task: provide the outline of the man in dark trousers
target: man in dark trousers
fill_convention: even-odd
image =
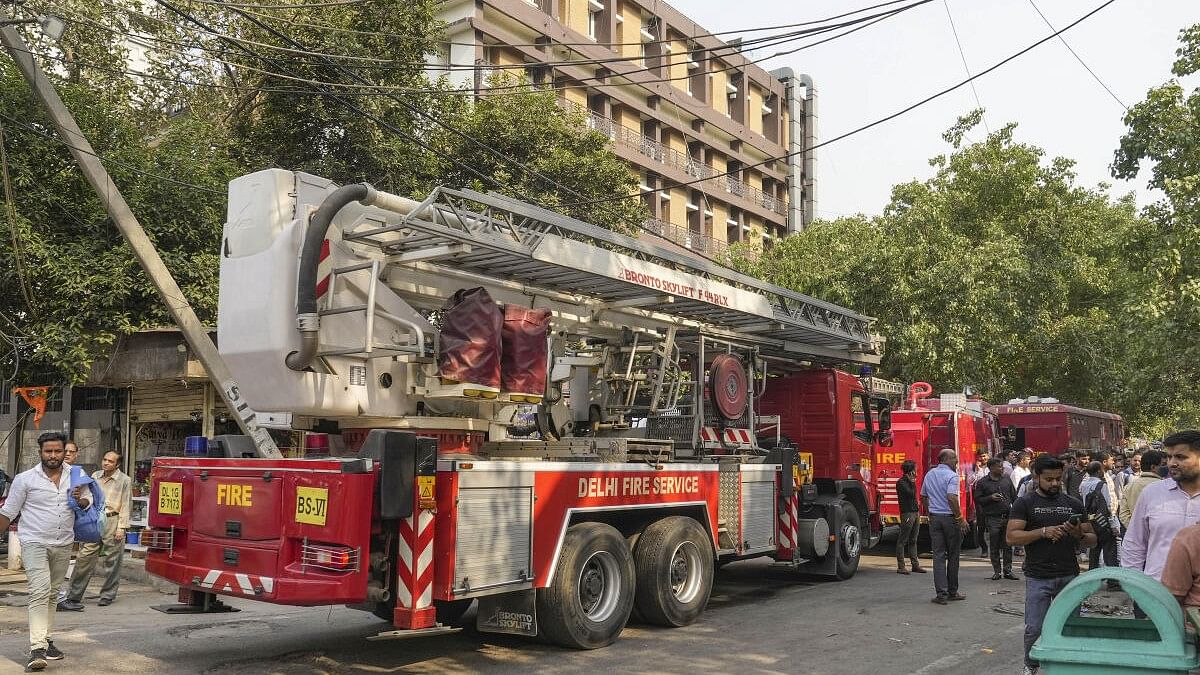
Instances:
[[[1012,573],[1012,548],[1005,542],[1007,525],[1011,506],[1016,500],[1016,492],[1011,481],[1003,476],[1003,460],[993,459],[988,462],[989,473],[976,482],[973,495],[976,504],[977,516],[983,518],[989,539],[991,561],[994,572],[991,580],[999,580],[1003,578],[1014,580],[1018,578]]]
[[[1024,675],[1032,675],[1038,672],[1039,663],[1031,659],[1029,651],[1040,635],[1046,614],[1053,600],[1080,572],[1076,551],[1078,546],[1089,547],[1096,545],[1096,538],[1085,516],[1083,503],[1064,492],[1062,482],[1064,462],[1048,454],[1038,457],[1032,468],[1036,486],[1034,491],[1017,499],[1013,504],[1007,529],[1007,544],[1025,546],[1026,552],[1024,567],[1026,583],[1024,646]]]
[[[938,455],[939,464],[929,471],[924,478],[921,490],[921,497],[929,517],[929,525],[933,554],[933,565],[936,596],[930,601],[944,606],[950,601],[964,600],[965,596],[959,593],[959,567],[962,538],[969,528],[961,507],[959,493],[961,480],[957,470],[957,455],[953,449],[944,449]]]
[[[1081,483],[1084,478],[1084,467],[1077,465],[1077,460],[1076,455],[1072,452],[1068,452],[1058,456],[1064,463],[1064,490],[1071,496],[1081,499],[1079,488]]]
[[[918,557],[917,544],[920,523],[917,493],[915,482],[916,476],[916,461],[906,460],[901,464],[902,477],[897,480],[896,489],[901,517],[900,532],[896,543],[897,573],[906,575],[910,574],[905,564],[906,555],[911,564],[912,572],[923,573],[928,571],[920,566]]]

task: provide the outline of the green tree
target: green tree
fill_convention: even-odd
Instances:
[[[1102,190],[1077,186],[1070,161],[1060,158],[1047,161],[1041,149],[1014,141],[1014,124],[995,131],[985,141],[963,145],[963,136],[980,122],[978,111],[965,117],[944,136],[955,151],[932,159],[933,178],[897,185],[883,214],[821,222],[774,247],[757,263],[757,271],[779,283],[849,306],[878,318],[877,330],[887,339],[882,371],[903,381],[926,380],[942,391],[957,391],[968,384],[993,401],[1017,395],[1055,395],[1064,400],[1110,409],[1122,402],[1111,380],[1113,364],[1125,358],[1121,309],[1130,291],[1130,276],[1122,254],[1123,242],[1140,227],[1131,199],[1110,200]]]
[[[44,383],[84,377],[94,356],[110,349],[120,335],[142,328],[169,324],[168,316],[161,302],[13,64],[6,58],[0,59],[0,124],[4,124],[6,157],[12,197],[12,218],[5,218],[6,244],[0,248],[0,282],[13,291],[0,298],[0,329],[5,333],[5,368],[15,366],[18,352],[23,364],[18,376],[23,383]],[[71,30],[60,45],[48,44],[35,31],[27,34],[79,124],[101,156],[186,293],[204,317],[215,310],[217,255],[225,183],[239,172],[228,158],[228,140],[220,129],[193,118],[175,119],[145,103],[147,91],[122,72],[129,56],[125,43],[97,37],[85,30]],[[100,21],[109,10],[96,3],[75,0],[56,7],[81,25]]]
[[[1200,426],[1200,405],[1193,393],[1200,366],[1200,345],[1194,337],[1200,332],[1200,87],[1187,88],[1176,78],[1150,90],[1145,99],[1132,107],[1126,117],[1127,130],[1115,155],[1112,172],[1116,178],[1135,179],[1143,165],[1149,165],[1148,187],[1161,191],[1164,197],[1143,209],[1150,226],[1127,246],[1131,261],[1138,267],[1143,291],[1131,308],[1137,320],[1138,352],[1145,367],[1130,374],[1143,382],[1144,404],[1155,420],[1151,427],[1157,433],[1184,426]],[[1200,73],[1200,23],[1182,30],[1171,74],[1180,79]]]

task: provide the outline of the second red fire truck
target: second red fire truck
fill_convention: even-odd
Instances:
[[[996,414],[986,402],[959,394],[943,394],[934,398],[932,387],[922,381],[911,385],[904,405],[892,413],[894,446],[880,453],[878,466],[880,489],[883,496],[880,509],[883,522],[889,525],[901,523],[895,485],[901,474],[901,466],[906,459],[916,462],[918,494],[924,474],[938,463],[938,456],[945,448],[956,451],[961,484],[959,490],[961,513],[972,519],[974,511],[973,501],[966,486],[966,476],[973,470],[977,452],[985,450],[994,457],[1001,446]],[[927,519],[923,513],[922,523]]]
[[[765,555],[782,568],[846,579],[855,573],[862,550],[878,540],[882,527],[874,465],[891,441],[889,406],[839,367],[878,363],[879,345],[867,317],[682,254],[500,196],[441,188],[419,203],[361,185],[339,187],[315,176],[271,169],[233,180],[221,259],[219,344],[249,403],[278,425],[307,431],[313,446],[345,446],[331,457],[263,459],[236,437],[211,440],[207,457],[158,458],[153,467],[147,570],[178,585],[184,606],[196,610],[220,609],[219,595],[292,605],[348,604],[374,612],[395,626],[381,638],[450,630],[474,601],[482,631],[535,635],[575,649],[613,643],[632,614],[653,625],[682,626],[697,620],[708,600],[716,565]]]

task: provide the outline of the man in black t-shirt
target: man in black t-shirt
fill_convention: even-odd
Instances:
[[[1086,519],[1083,503],[1063,491],[1063,462],[1047,454],[1038,457],[1033,466],[1033,480],[1037,481],[1036,490],[1017,499],[1012,507],[1007,528],[1007,544],[1025,546],[1026,555],[1023,568],[1026,576],[1024,651],[1025,674],[1030,675],[1037,672],[1039,664],[1030,659],[1030,650],[1040,635],[1046,614],[1052,601],[1080,571],[1076,552],[1077,546],[1089,547],[1096,545],[1096,537]]]

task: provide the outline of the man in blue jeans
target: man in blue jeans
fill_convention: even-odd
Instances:
[[[1063,490],[1063,461],[1046,454],[1038,457],[1033,466],[1033,478],[1036,482],[1036,490],[1018,498],[1012,507],[1006,533],[1008,544],[1026,546],[1024,566],[1026,581],[1024,648],[1024,675],[1035,675],[1040,665],[1030,658],[1030,650],[1040,635],[1045,617],[1052,601],[1080,571],[1076,553],[1077,547],[1093,547],[1098,541],[1085,517],[1083,503]]]
[[[967,522],[962,513],[959,496],[960,486],[960,477],[956,469],[958,461],[954,449],[944,449],[939,455],[939,464],[929,471],[924,478],[921,491],[921,498],[929,517],[929,526],[933,555],[933,566],[936,595],[931,601],[944,606],[950,601],[964,600],[965,596],[959,593],[959,564],[962,539],[968,528]]]

